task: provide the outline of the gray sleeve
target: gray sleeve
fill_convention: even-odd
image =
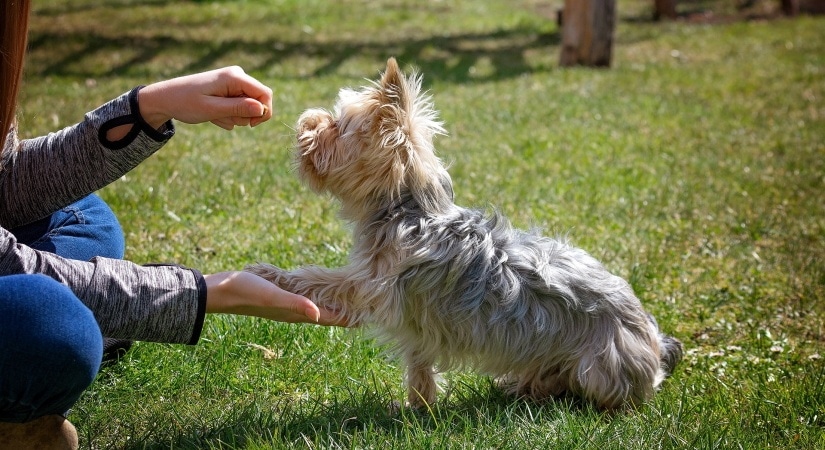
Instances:
[[[206,304],[206,288],[203,276],[197,271],[177,266],[142,266],[126,261],[98,258],[87,261],[70,260],[17,243],[13,234],[6,229],[39,219],[105,186],[123,175],[159,149],[175,133],[171,120],[158,131],[145,123],[139,113],[137,101],[139,87],[86,114],[81,123],[37,139],[17,140],[15,129],[9,133],[0,162],[0,276],[15,274],[43,274],[67,285],[94,314],[105,336],[110,337],[173,343],[197,343],[202,328]],[[105,133],[116,126],[132,124],[131,131],[120,141],[109,141]]]
[[[175,132],[171,120],[158,131],[145,122],[138,110],[138,87],[86,114],[82,122],[46,136],[18,141],[14,133],[10,133],[0,160],[0,226],[11,228],[40,219],[116,180],[161,148]],[[108,141],[105,133],[116,126],[132,124],[131,132],[120,141]]]
[[[159,342],[196,344],[199,338],[205,314],[206,302],[206,288],[204,278],[198,271],[173,265],[141,266],[127,261],[96,257],[89,261],[68,260],[47,252],[42,252],[17,243],[13,235],[0,227],[0,275],[17,274],[44,274],[68,286],[94,314],[104,336]]]

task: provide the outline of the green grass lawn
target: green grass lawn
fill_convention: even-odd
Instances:
[[[404,396],[399,365],[386,359],[361,331],[281,324],[236,317],[208,317],[200,344],[193,347],[140,343],[116,366],[105,368],[71,413],[85,448],[246,448],[630,448],[825,448],[825,18],[735,20],[729,1],[683,2],[686,13],[713,9],[717,14],[662,24],[648,22],[650,1],[621,0],[612,69],[558,68],[560,33],[551,17],[562,1],[298,1],[36,0],[31,24],[30,51],[20,113],[22,134],[38,135],[79,121],[83,113],[138,84],[236,63],[275,89],[275,119],[261,127],[228,133],[212,125],[178,126],[177,136],[159,153],[100,193],[119,215],[127,236],[127,258],[140,263],[173,261],[209,272],[240,268],[253,261],[267,261],[285,267],[344,264],[350,240],[347,227],[336,218],[336,204],[300,186],[291,164],[292,124],[307,107],[331,107],[338,89],[375,78],[389,56],[396,56],[404,69],[419,68],[450,133],[435,143],[450,165],[459,204],[500,208],[517,225],[566,235],[628,280],[663,329],[685,342],[685,359],[652,402],[626,414],[606,415],[570,399],[537,404],[503,398],[488,378],[470,373],[450,373],[445,395],[433,411],[392,413],[387,406]]]

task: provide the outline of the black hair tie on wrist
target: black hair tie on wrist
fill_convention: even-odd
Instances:
[[[154,128],[148,124],[140,114],[138,99],[138,91],[144,87],[143,85],[136,87],[129,92],[128,97],[130,108],[130,114],[113,118],[102,124],[98,132],[98,137],[101,143],[106,147],[113,150],[118,150],[124,148],[133,142],[140,132],[142,132],[155,141],[160,142],[167,140],[174,134],[174,126],[171,120],[167,121],[159,130]],[[133,125],[128,133],[122,138],[115,141],[108,139],[107,135],[110,130],[123,125]]]

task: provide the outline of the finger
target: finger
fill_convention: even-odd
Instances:
[[[272,90],[268,87],[250,75],[246,74],[241,68],[236,66],[231,74],[230,82],[228,87],[233,96],[245,96],[253,98],[267,105],[271,108],[272,94]]]
[[[315,323],[319,322],[321,313],[318,307],[313,303],[308,300],[309,304],[305,306],[303,311],[305,316]]]
[[[262,117],[267,111],[267,108],[260,102],[254,99],[246,97],[224,97],[210,96],[205,99],[204,109],[212,116],[212,120],[220,120],[230,118],[244,118],[249,119]]]
[[[258,101],[263,107],[262,113],[251,121],[250,125],[254,127],[268,120],[272,117],[272,109],[273,93],[272,89],[264,85],[254,78],[245,73],[240,68],[240,73],[235,76],[239,85],[235,87],[237,95],[244,96],[252,98]]]
[[[316,304],[302,296],[295,294],[290,294],[298,299],[292,303],[292,313],[298,316],[299,321],[313,323],[320,325],[331,326],[338,326],[347,327],[351,325],[349,317],[341,315],[340,311],[323,308],[319,308]]]
[[[264,106],[264,112],[260,117],[256,118],[252,118],[250,121],[250,126],[255,127],[259,125],[264,122],[268,121],[272,116],[272,111],[271,107]]]
[[[230,121],[226,119],[216,119],[209,121],[212,123],[226,130],[230,131],[234,128],[234,124]]]
[[[325,309],[320,309],[320,315],[317,324],[321,325],[332,326],[337,326],[348,327],[352,325],[350,318],[346,316],[342,316],[340,312],[323,308]]]
[[[271,114],[270,112],[271,106],[257,99],[247,97],[241,99],[242,106],[239,106],[239,111],[244,114],[237,114],[238,117],[255,118],[260,118]]]
[[[308,299],[302,296],[284,291],[285,295],[284,300],[288,302],[288,309],[293,313],[316,321],[319,314],[320,314],[317,306]]]
[[[228,121],[232,123],[233,125],[238,126],[249,126],[251,121],[251,119],[243,117],[230,117],[232,118],[228,118]]]
[[[303,319],[295,321],[302,321],[317,322],[320,315],[320,310],[312,301],[303,296],[286,291],[275,285],[270,285],[270,288],[275,288],[278,294],[272,297],[273,302],[272,307],[287,311],[298,319]]]

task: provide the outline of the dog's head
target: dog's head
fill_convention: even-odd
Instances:
[[[401,72],[395,60],[391,57],[384,72],[379,80],[360,90],[341,89],[333,113],[320,109],[310,109],[301,115],[297,124],[297,156],[300,176],[314,191],[331,193],[343,203],[343,215],[352,219],[363,218],[374,209],[383,207],[407,195],[416,200],[425,211],[439,211],[452,201],[452,184],[446,170],[434,152],[433,139],[436,134],[446,134],[429,96],[421,92],[421,77],[414,73],[408,77]]]

